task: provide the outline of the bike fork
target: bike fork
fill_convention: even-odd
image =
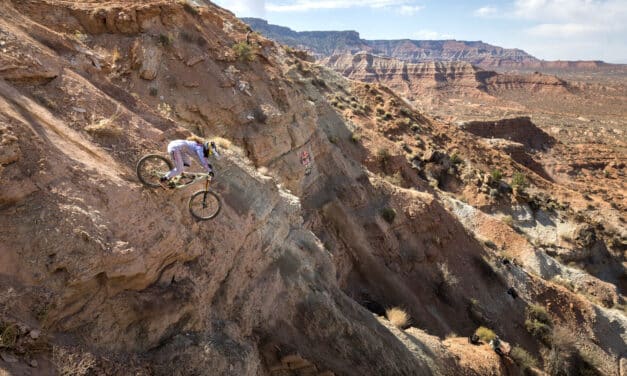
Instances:
[[[207,179],[205,183],[205,189],[203,193],[202,206],[204,210],[207,206],[206,201],[207,193],[208,195],[209,180]]]

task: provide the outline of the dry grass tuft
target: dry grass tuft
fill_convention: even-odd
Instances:
[[[410,318],[408,314],[402,309],[398,307],[394,307],[386,310],[386,316],[390,323],[396,327],[401,329],[407,326]]]
[[[483,326],[480,326],[475,332],[475,333],[483,342],[487,343],[489,342],[496,337],[496,334],[490,329]]]
[[[120,112],[116,112],[113,116],[96,121],[92,119],[92,123],[85,127],[85,131],[95,136],[106,137],[117,137],[121,136],[123,132],[122,128],[115,124],[115,122],[120,115]]]
[[[230,150],[233,146],[232,142],[230,140],[220,137],[214,137],[213,140],[216,144],[218,146],[222,149]]]

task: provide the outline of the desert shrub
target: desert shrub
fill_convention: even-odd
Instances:
[[[511,186],[514,188],[523,189],[527,187],[528,183],[525,174],[520,172],[516,172],[512,175]]]
[[[386,310],[386,316],[390,323],[396,327],[401,329],[407,326],[410,318],[408,314],[402,309],[397,307],[394,307]]]
[[[383,120],[390,120],[394,117],[393,116],[390,112],[385,112],[385,114],[383,116]]]
[[[544,307],[540,305],[536,304],[531,304],[533,305],[528,306],[526,310],[528,318],[533,319],[540,322],[551,325],[551,319],[548,313]]]
[[[399,119],[395,121],[396,126],[401,127],[409,127],[411,123],[411,120],[407,118],[401,118],[403,119]]]
[[[255,55],[250,45],[245,42],[239,42],[232,45],[232,50],[237,58],[241,61],[246,61],[250,62],[255,61]]]
[[[388,149],[386,148],[379,148],[377,152],[377,157],[380,163],[384,164],[388,162],[390,158],[390,154]]]
[[[95,136],[104,137],[117,137],[121,136],[123,132],[122,128],[115,124],[115,120],[119,117],[119,113],[116,114],[108,118],[104,118],[96,121],[92,118],[92,122],[84,128],[87,132]]]
[[[17,338],[19,333],[17,326],[14,324],[6,324],[0,322],[0,348],[7,348],[11,349],[14,348],[17,342]]]
[[[410,129],[414,132],[419,132],[421,131],[421,127],[418,124],[414,123],[412,125],[411,123]]]
[[[406,117],[411,117],[412,114],[410,110],[405,108],[401,108],[399,111],[399,114]]]
[[[330,135],[327,137],[330,143],[334,144],[334,145],[338,143],[339,140],[338,139],[335,135]]]
[[[382,209],[380,213],[382,217],[386,222],[391,223],[393,222],[396,216],[396,210],[390,207],[386,207]]]
[[[525,350],[519,346],[515,346],[511,349],[510,354],[511,358],[516,362],[523,372],[524,372],[532,368],[537,366],[537,359],[530,354]]]
[[[501,218],[502,222],[509,226],[512,226],[514,222],[513,219],[514,218],[510,215],[506,215]]]
[[[496,182],[499,182],[502,178],[502,172],[498,169],[494,169],[491,171],[491,175],[492,179]]]
[[[173,37],[169,34],[163,34],[163,33],[159,35],[159,42],[162,46],[167,47],[172,45],[173,41]]]
[[[351,134],[350,140],[354,143],[358,143],[361,139],[362,136],[359,133],[353,132]]]
[[[572,281],[571,281],[564,277],[560,275],[557,275],[552,278],[551,277],[551,282],[561,285],[565,287],[571,291],[575,291],[575,287]]]
[[[188,13],[194,16],[200,15],[199,14],[199,12],[197,8],[185,1],[182,2],[183,8],[183,9]]]
[[[457,153],[453,153],[450,157],[450,160],[453,165],[456,165],[462,163],[462,160]]]
[[[482,341],[487,343],[496,337],[496,334],[490,329],[483,326],[480,326],[480,327],[476,329],[475,333]]]
[[[158,89],[155,87],[150,87],[149,91],[149,95],[155,97],[158,95]]]
[[[81,30],[75,30],[74,35],[75,38],[81,42],[85,43],[88,39],[88,36],[80,31]]]
[[[377,107],[376,110],[376,114],[380,116],[384,114],[385,114],[385,109],[382,107]]]
[[[552,326],[551,318],[545,308],[537,304],[533,304],[527,307],[526,312],[527,319],[525,321],[525,327],[527,331],[535,337],[547,344],[551,342]]]
[[[384,101],[382,96],[380,95],[376,95],[375,97],[375,101],[381,103],[385,102]]]

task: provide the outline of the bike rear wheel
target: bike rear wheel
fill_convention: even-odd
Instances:
[[[194,193],[190,198],[188,206],[193,217],[200,220],[208,220],[217,216],[221,208],[221,202],[219,196],[215,192],[208,190],[202,190]]]
[[[173,167],[172,162],[168,159],[160,155],[154,154],[150,154],[142,157],[138,162],[136,168],[136,172],[139,179],[145,186],[153,188],[160,188],[160,178],[166,175]]]

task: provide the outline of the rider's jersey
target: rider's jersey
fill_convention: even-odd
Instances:
[[[191,157],[196,157],[202,166],[209,172],[211,171],[210,167],[209,167],[207,158],[205,158],[202,144],[200,144],[194,141],[184,140],[174,140],[169,143],[167,149],[168,153],[172,155],[175,151],[179,151],[182,154],[187,155]]]

